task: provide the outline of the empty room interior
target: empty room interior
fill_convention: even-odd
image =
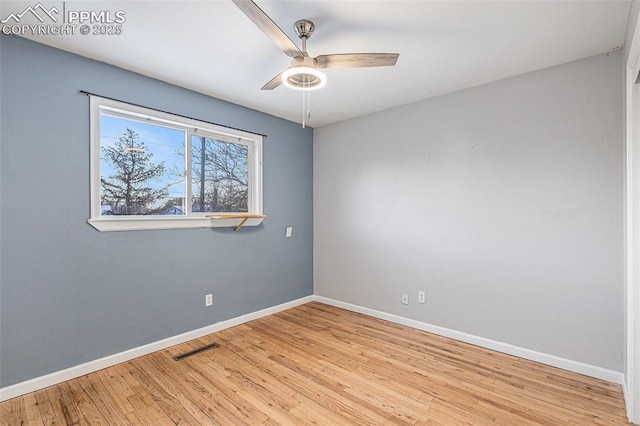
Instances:
[[[606,425],[640,424],[640,11],[637,0],[375,1],[371,0],[51,1],[0,1],[0,424],[225,425],[229,424]]]

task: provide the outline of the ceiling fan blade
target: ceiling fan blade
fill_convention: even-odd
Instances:
[[[353,53],[351,54],[339,54],[321,55],[316,58],[317,62],[319,68],[346,68],[369,67],[394,66],[399,56],[397,53]]]
[[[261,90],[272,90],[278,87],[282,82],[282,75],[285,71],[282,72],[276,76],[262,87]]]
[[[304,56],[302,51],[298,47],[273,21],[266,13],[251,0],[232,0],[235,5],[264,33],[286,54],[291,57],[297,57]]]

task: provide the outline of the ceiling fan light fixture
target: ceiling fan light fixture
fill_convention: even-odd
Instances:
[[[283,84],[291,88],[299,90],[315,90],[323,87],[326,83],[326,75],[317,69],[309,66],[296,66],[285,70],[282,74],[282,80]]]

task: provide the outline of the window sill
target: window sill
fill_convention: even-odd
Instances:
[[[221,216],[216,218],[196,217],[146,217],[136,218],[104,218],[88,219],[87,222],[92,226],[101,232],[122,231],[147,230],[170,229],[201,228],[229,227],[238,228],[244,220],[243,226],[257,226],[261,224],[265,217],[235,218],[225,218]]]

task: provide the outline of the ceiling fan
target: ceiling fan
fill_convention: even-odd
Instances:
[[[279,74],[263,86],[261,90],[270,90],[274,89],[283,83],[289,87],[302,90],[318,89],[326,83],[326,76],[319,70],[323,68],[345,68],[394,66],[399,56],[397,53],[355,53],[320,55],[314,58],[309,57],[306,48],[306,42],[314,31],[315,27],[312,21],[306,20],[299,20],[295,23],[294,28],[297,35],[302,41],[302,50],[273,22],[270,17],[251,0],[232,0],[235,5],[263,32],[286,54],[292,58],[291,66]]]

